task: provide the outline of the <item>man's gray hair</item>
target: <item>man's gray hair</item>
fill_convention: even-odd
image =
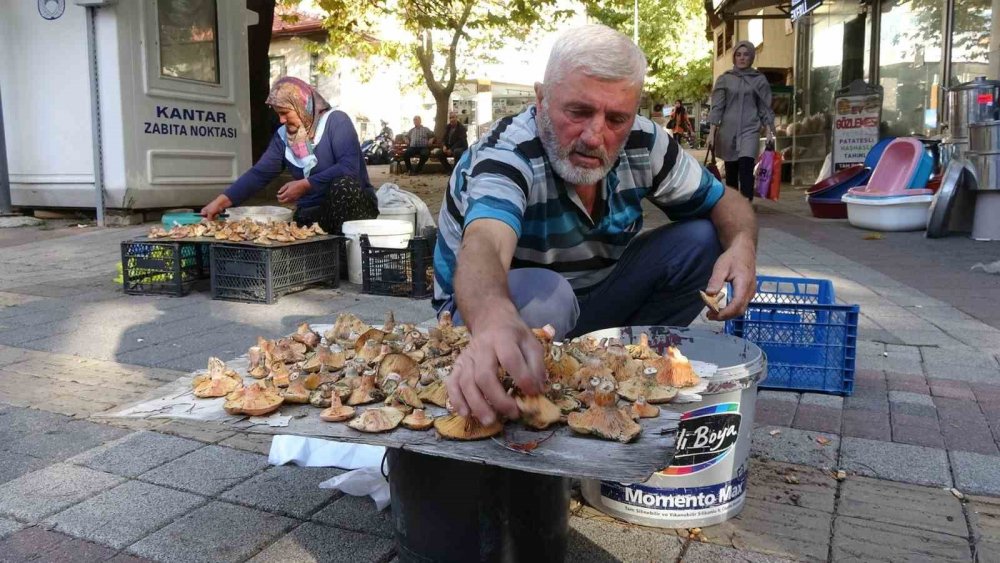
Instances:
[[[641,88],[647,70],[647,60],[642,51],[625,35],[609,27],[598,24],[591,24],[565,31],[556,41],[549,56],[544,77],[544,85],[546,89],[562,80],[571,72],[580,72],[587,76],[601,80],[614,81],[628,81]]]

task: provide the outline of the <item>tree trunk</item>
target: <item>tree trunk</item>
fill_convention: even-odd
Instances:
[[[252,159],[255,163],[267,148],[276,127],[276,122],[272,111],[264,104],[270,90],[270,66],[268,54],[276,0],[246,0],[247,8],[258,14],[258,24],[248,28],[249,97],[250,101]]]
[[[434,130],[435,138],[443,147],[445,142],[444,137],[448,121],[448,116],[450,109],[450,98],[453,88],[445,90],[443,89],[433,93],[436,105],[435,122]]]

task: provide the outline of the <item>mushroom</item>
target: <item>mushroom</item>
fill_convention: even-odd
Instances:
[[[389,310],[386,315],[386,317],[382,327],[382,330],[386,333],[390,333],[396,328],[396,323],[393,311]]]
[[[193,392],[195,396],[200,398],[223,397],[243,386],[243,380],[235,371],[226,368],[225,364],[218,358],[212,357],[208,359],[208,373],[197,376],[192,380]]]
[[[292,336],[293,340],[302,344],[305,345],[308,350],[313,350],[320,344],[321,336],[312,330],[310,326],[307,322],[303,322],[297,327],[297,331]]]
[[[266,365],[266,360],[265,353],[259,345],[249,347],[248,354],[249,363],[248,366],[248,374],[255,378],[260,379],[266,376],[268,372]]]
[[[395,408],[387,407],[369,409],[365,411],[358,417],[352,420],[348,424],[350,427],[363,432],[374,433],[386,432],[398,426],[404,417],[403,413]]]
[[[290,380],[290,373],[286,365],[281,360],[276,360],[271,363],[269,375],[275,386],[280,387],[287,387]]]
[[[390,396],[386,398],[386,403],[398,402],[414,409],[423,409],[424,405],[415,389],[405,382],[401,382]]]
[[[428,430],[433,425],[434,417],[427,417],[423,409],[415,409],[412,413],[403,418],[402,425],[407,428],[413,430]]]
[[[644,396],[640,395],[631,406],[631,411],[634,418],[654,418],[658,416],[660,412],[659,408],[648,403]]]
[[[273,347],[273,357],[286,363],[297,363],[305,360],[305,354],[307,350],[306,345],[287,338],[282,338],[274,342]]]
[[[339,374],[332,374],[323,370],[319,371],[320,372],[310,373],[304,377],[303,384],[305,388],[311,391],[314,390],[324,383],[330,383],[338,381],[340,379]]]
[[[353,390],[347,402],[351,406],[357,406],[375,402],[384,398],[384,394],[375,386],[375,377],[373,373],[365,373],[361,378],[359,386]]]
[[[551,425],[560,421],[562,414],[561,409],[543,395],[524,396],[518,395],[514,397],[521,414],[520,420],[526,425],[539,430],[543,430],[547,428]]]
[[[659,404],[668,402],[674,398],[679,390],[675,387],[659,383],[656,368],[646,368],[643,375],[632,378],[621,383],[618,392],[622,397],[630,401],[637,401],[639,396],[644,396],[647,402],[651,404]]]
[[[694,373],[693,368],[690,362],[680,351],[677,347],[670,346],[667,350],[665,358],[668,362],[667,369],[661,369],[657,374],[657,379],[660,383],[676,387],[688,387],[696,385],[700,382],[700,378]]]
[[[568,413],[577,410],[581,407],[581,402],[568,393],[565,387],[559,383],[552,383],[549,388],[546,394],[549,399],[564,413]]]
[[[374,328],[370,328],[358,337],[355,343],[355,349],[359,355],[362,353],[362,349],[369,345],[369,342],[374,343],[376,351],[380,349],[380,345],[385,337],[387,332]]]
[[[574,374],[580,369],[581,365],[579,361],[566,351],[562,343],[553,343],[545,357],[546,370],[549,375],[551,380],[560,383],[567,383],[571,382]]]
[[[330,343],[350,340],[354,328],[364,324],[358,317],[350,313],[340,313],[331,329],[324,333],[324,338]]]
[[[399,375],[402,381],[408,382],[411,384],[416,384],[420,377],[420,372],[419,365],[411,358],[405,354],[401,353],[389,353],[383,357],[379,365],[378,370],[379,382],[391,373],[395,373]]]
[[[304,374],[295,373],[290,376],[288,387],[279,391],[284,398],[285,402],[302,404],[309,403],[310,397],[310,390],[304,386],[305,378]]]
[[[487,426],[482,424],[474,417],[465,417],[455,414],[450,414],[445,416],[439,417],[434,420],[434,427],[443,438],[455,440],[481,440],[499,434],[503,428],[503,423],[496,419],[493,424]]]
[[[343,405],[339,397],[335,394],[330,397],[330,405],[321,412],[319,416],[323,420],[329,422],[340,422],[345,421],[354,417],[356,411],[354,407],[347,406]]]
[[[649,338],[647,333],[641,333],[639,344],[630,344],[625,347],[631,357],[637,360],[646,360],[655,359],[661,357],[649,345]]]
[[[346,364],[346,357],[343,349],[338,345],[334,344],[329,347],[321,346],[317,347],[314,354],[306,360],[302,367],[302,369],[308,372],[314,372],[324,368],[335,370],[344,368]]]
[[[577,433],[594,435],[607,440],[614,440],[624,443],[630,442],[640,434],[641,428],[625,410],[617,408],[617,396],[615,392],[615,381],[611,378],[606,377],[600,379],[594,389],[594,402],[585,412],[578,412],[570,413],[568,417],[568,423],[571,429]]]
[[[373,339],[369,339],[364,345],[358,348],[355,358],[360,360],[367,364],[372,362],[379,357],[381,351],[381,347],[379,342]]]
[[[225,411],[231,414],[243,414],[253,416],[262,416],[278,409],[284,401],[270,381],[264,380],[236,390],[226,396],[224,407]]]
[[[699,294],[704,303],[715,313],[719,313],[724,306],[724,301],[726,294],[724,290],[719,292],[713,296],[699,289]]]
[[[447,407],[448,393],[443,380],[438,379],[423,387],[418,390],[418,397],[422,400],[443,408]]]
[[[607,367],[610,368],[615,378],[618,382],[622,382],[642,373],[643,367],[642,363],[632,358],[624,347],[614,339],[608,346],[605,353],[605,359]]]
[[[314,406],[320,408],[325,408],[331,406],[334,397],[341,401],[350,396],[352,389],[348,386],[340,382],[335,383],[323,383],[310,393],[309,403]]]

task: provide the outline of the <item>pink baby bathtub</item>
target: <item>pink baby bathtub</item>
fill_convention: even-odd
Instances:
[[[933,162],[921,142],[913,138],[898,138],[890,143],[879,160],[866,186],[851,188],[841,199],[847,205],[848,221],[852,226],[883,231],[899,231],[920,230],[926,227],[930,205],[933,199],[933,191],[925,188]]]

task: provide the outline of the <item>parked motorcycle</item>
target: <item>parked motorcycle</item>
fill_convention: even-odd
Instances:
[[[390,162],[391,152],[393,141],[393,134],[386,121],[381,121],[382,128],[379,134],[375,138],[364,141],[361,145],[361,151],[366,163],[370,165],[387,164]]]

